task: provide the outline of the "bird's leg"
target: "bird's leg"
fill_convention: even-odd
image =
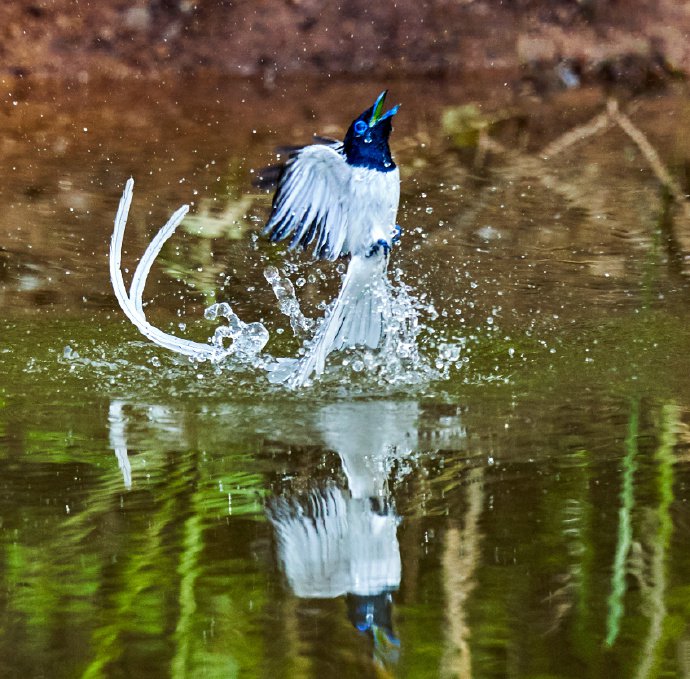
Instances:
[[[370,249],[366,257],[370,257],[376,255],[382,247],[384,252],[384,256],[388,257],[391,247],[390,243],[384,239],[379,239]]]
[[[400,225],[396,224],[394,227],[394,234],[392,238],[392,243],[394,244],[400,241],[400,240],[402,233],[402,229]]]

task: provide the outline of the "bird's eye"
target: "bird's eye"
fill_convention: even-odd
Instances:
[[[356,122],[354,126],[354,130],[357,135],[361,135],[365,133],[368,129],[368,125],[363,121],[360,120]]]

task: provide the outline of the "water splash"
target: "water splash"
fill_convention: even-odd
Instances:
[[[397,267],[376,291],[377,302],[382,312],[382,338],[378,349],[356,348],[338,352],[341,360],[331,357],[328,371],[318,376],[319,382],[340,384],[366,381],[380,387],[421,384],[447,377],[452,366],[460,355],[460,347],[453,343],[444,343],[433,360],[419,350],[422,345],[420,336],[427,328],[420,318],[434,318],[438,315],[432,305],[421,300],[404,281],[402,270]],[[282,312],[289,316],[294,335],[304,341],[297,358],[278,358],[268,365],[269,379],[272,383],[281,383],[293,389],[314,385],[317,375],[314,369],[314,353],[318,351],[321,338],[320,332],[326,323],[335,301],[327,307],[324,317],[315,323],[309,319],[308,334],[302,320],[304,317],[292,285],[287,277],[282,277],[273,266],[265,272],[266,279],[271,282]]]
[[[276,267],[267,267],[264,271],[264,277],[271,286],[279,304],[279,310],[290,319],[290,324],[294,335],[299,338],[305,338],[309,336],[314,327],[314,320],[310,318],[305,317],[301,310],[299,302],[296,297],[295,290],[293,285],[289,278],[285,277],[281,277],[280,273]]]
[[[280,312],[288,316],[293,334],[303,343],[297,357],[278,358],[262,353],[269,339],[269,332],[261,322],[243,322],[226,302],[215,303],[206,309],[204,317],[212,322],[222,317],[228,322],[217,327],[207,343],[193,341],[164,332],[147,322],[143,307],[143,293],[152,265],[166,241],[170,238],[190,209],[187,205],[180,207],[157,234],[146,249],[134,273],[129,291],[125,287],[121,269],[121,256],[125,227],[132,199],[134,181],[130,178],[126,184],[115,221],[110,250],[110,274],[114,292],[123,311],[140,332],[155,344],[197,362],[207,361],[218,364],[232,358],[247,367],[265,369],[270,382],[283,384],[292,389],[313,385],[316,377],[325,384],[349,384],[362,381],[379,386],[424,384],[436,380],[448,378],[452,367],[459,359],[462,352],[462,343],[444,342],[429,345],[436,355],[432,359],[430,351],[419,351],[423,343],[419,335],[425,330],[434,332],[419,319],[426,317],[432,320],[438,315],[433,306],[416,295],[411,287],[403,281],[403,273],[399,268],[383,275],[374,292],[375,303],[380,307],[382,318],[381,340],[377,349],[355,348],[339,351],[339,361],[331,355],[327,371],[322,374],[323,355],[315,358],[316,352],[324,350],[319,343],[337,299],[329,305],[323,318],[318,321],[307,317],[302,311],[292,281],[272,266],[265,269],[264,276],[273,289]]]
[[[245,323],[234,313],[228,303],[223,302],[211,305],[204,311],[204,317],[208,320],[215,320],[219,317],[224,317],[228,322],[228,326],[218,326],[215,330],[213,336],[209,343],[217,348],[217,355],[224,357],[233,354],[249,359],[258,355],[267,343],[269,338],[269,333],[261,322]]]

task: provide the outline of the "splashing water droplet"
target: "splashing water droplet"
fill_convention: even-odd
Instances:
[[[285,277],[281,277],[279,271],[274,267],[267,267],[264,271],[264,276],[271,286],[278,302],[280,311],[289,318],[291,327],[295,336],[302,338],[307,337],[314,326],[313,319],[305,317],[301,310],[293,285],[289,278]]]
[[[77,351],[76,351],[69,345],[65,345],[63,352],[63,358],[68,361],[79,359],[80,357]]]
[[[217,327],[213,336],[209,341],[217,349],[218,357],[224,357],[233,354],[240,355],[244,358],[251,358],[260,353],[268,341],[270,335],[262,323],[257,322],[246,324],[232,310],[228,303],[223,302],[210,305],[204,312],[204,317],[208,320],[215,320],[220,317],[227,319],[227,324]],[[228,346],[227,340],[232,341]]]

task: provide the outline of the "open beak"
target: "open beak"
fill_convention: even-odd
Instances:
[[[399,105],[397,105],[382,115],[385,98],[387,94],[387,90],[384,90],[378,97],[373,107],[373,112],[369,124],[370,128],[382,121],[395,115],[399,109]]]

